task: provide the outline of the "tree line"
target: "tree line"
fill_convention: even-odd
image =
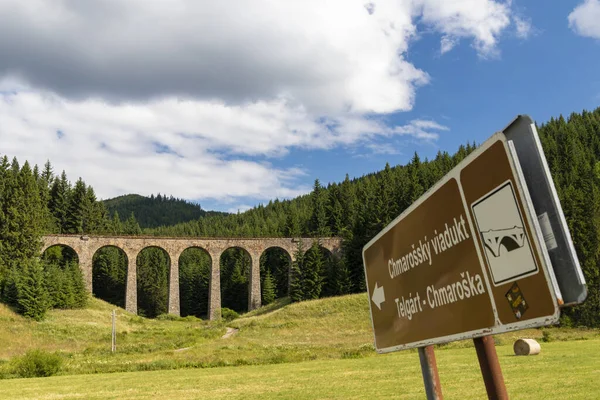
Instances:
[[[93,216],[97,210],[93,192],[80,179],[74,188],[70,188],[70,184],[62,185],[67,182],[65,173],[59,178],[54,178],[49,162],[41,172],[36,166],[32,169],[27,161],[21,167],[15,158],[11,163],[5,155],[0,160],[0,299],[24,315],[40,320],[49,308],[79,308],[85,306],[87,299],[85,284],[74,253],[68,249],[55,248],[49,251],[40,259],[39,254],[41,246],[40,235],[49,232],[72,231],[82,231],[93,227],[94,220]]]
[[[324,185],[317,179],[311,193],[291,200],[275,200],[242,213],[209,215],[181,224],[141,229],[132,213],[123,223],[117,213],[111,217],[102,202],[97,201],[92,188],[79,179],[72,187],[64,173],[54,177],[49,162],[42,171],[25,164],[20,168],[15,159],[11,165],[4,156],[0,174],[0,280],[6,283],[9,270],[15,270],[15,264],[26,265],[39,251],[39,235],[46,233],[148,234],[166,236],[274,237],[339,236],[343,238],[343,256],[339,259],[331,257],[320,248],[318,242],[301,244],[294,255],[295,260],[289,272],[289,255],[266,255],[261,262],[261,277],[263,302],[288,294],[295,300],[359,292],[366,290],[362,260],[362,247],[375,235],[477,147],[469,142],[453,154],[441,151],[431,160],[420,158],[416,152],[408,164],[393,166],[386,164],[383,170],[352,179],[347,174],[343,182]],[[541,140],[589,288],[589,297],[584,305],[564,311],[563,323],[596,327],[600,326],[600,246],[600,108],[590,112],[574,113],[567,117],[554,118],[538,127]],[[208,257],[199,253],[182,256],[181,265],[182,310],[191,315],[206,313],[207,291],[210,267]],[[228,278],[224,285],[223,304],[242,311],[247,304],[248,259],[242,250],[221,258],[222,275]],[[148,315],[157,315],[166,310],[165,287],[168,271],[158,256],[145,256],[142,262],[148,266],[153,262],[162,265],[154,274],[139,274],[149,282],[138,282],[138,287],[147,287],[147,299],[138,303],[146,305]],[[95,257],[94,265],[113,286],[112,292],[102,294],[108,298],[124,291],[124,271],[113,266],[120,262],[117,256]]]

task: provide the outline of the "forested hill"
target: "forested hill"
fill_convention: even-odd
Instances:
[[[362,247],[377,233],[469,154],[476,146],[469,144],[460,147],[456,153],[439,152],[433,160],[421,160],[416,153],[409,163],[392,167],[388,165],[381,171],[350,180],[347,175],[344,181],[323,187],[316,180],[313,193],[292,200],[282,201],[275,200],[242,213],[223,216],[209,217],[169,227],[162,227],[146,232],[157,235],[240,236],[262,236],[339,235],[344,237],[344,257],[342,261],[350,276],[352,291],[365,290],[361,255]],[[570,314],[576,323],[591,326],[600,326],[600,122],[600,107],[591,112],[573,113],[566,119],[562,116],[538,126],[541,140],[589,288],[588,302]]]
[[[135,194],[130,194],[106,200],[103,202],[112,218],[116,213],[123,222],[133,213],[141,228],[155,228],[161,226],[173,225],[198,219],[207,215],[219,215],[225,213],[209,212],[204,211],[199,204],[192,203],[185,200],[159,194],[155,196],[146,197]]]

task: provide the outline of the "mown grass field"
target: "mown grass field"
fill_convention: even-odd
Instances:
[[[227,399],[359,399],[381,398],[402,399],[423,399],[424,395],[417,352],[407,351],[398,353],[355,359],[326,360],[270,365],[105,374],[65,376],[45,378],[4,380],[0,386],[0,399],[194,399],[198,398]],[[600,399],[598,384],[600,376],[599,338],[594,340],[543,343],[541,355],[529,357],[513,357],[510,344],[497,346],[510,397],[517,399]],[[451,348],[436,351],[444,395],[449,399],[485,399],[485,391],[478,367],[476,355],[473,348]]]
[[[366,293],[288,305],[285,299],[228,323],[201,321],[196,319],[150,320],[118,310],[117,354],[110,354],[112,306],[94,299],[87,310],[53,310],[46,321],[39,323],[27,320],[0,305],[0,378],[14,378],[12,360],[29,349],[38,348],[59,353],[65,361],[58,377],[32,379],[5,379],[0,382],[0,398],[148,398],[158,396],[166,398],[266,398],[362,398],[383,395],[394,398],[423,398],[423,393],[417,352],[409,351],[382,356],[375,354]],[[600,398],[596,383],[600,376],[600,330],[548,328],[510,333],[495,337],[510,393],[515,398]],[[472,341],[463,341],[437,347],[437,355],[445,393],[448,398],[478,398],[485,396]],[[542,342],[542,354],[534,357],[512,357],[512,344],[517,337],[532,337]],[[233,337],[222,339],[227,326],[240,329]]]

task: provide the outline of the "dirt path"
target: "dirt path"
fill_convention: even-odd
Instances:
[[[238,329],[227,327],[226,327],[226,332],[222,337],[222,339],[226,339],[232,336],[240,330]]]

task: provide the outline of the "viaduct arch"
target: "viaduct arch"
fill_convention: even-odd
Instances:
[[[107,246],[117,247],[125,252],[128,261],[125,300],[126,311],[137,313],[137,257],[141,250],[150,247],[157,247],[166,251],[170,259],[168,313],[176,315],[180,315],[179,280],[179,258],[183,251],[189,248],[201,248],[209,254],[212,262],[209,286],[208,315],[210,321],[219,318],[221,306],[220,271],[220,261],[222,253],[229,248],[238,247],[247,251],[251,258],[248,297],[248,309],[252,310],[261,306],[260,270],[260,258],[263,252],[272,247],[279,247],[286,251],[293,261],[298,242],[302,241],[306,249],[315,238],[206,238],[135,236],[91,236],[69,235],[47,235],[42,238],[42,253],[50,247],[57,245],[67,246],[73,249],[79,258],[79,263],[88,291],[92,293],[92,263],[94,254],[101,248]],[[341,238],[328,237],[319,239],[322,247],[332,252],[333,256],[341,253]]]

